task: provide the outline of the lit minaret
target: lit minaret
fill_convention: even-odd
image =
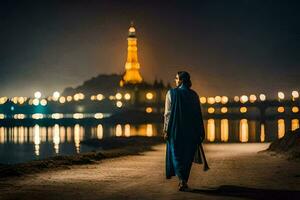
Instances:
[[[127,60],[125,66],[125,70],[126,70],[122,80],[120,81],[120,85],[122,86],[127,83],[135,84],[137,83],[141,83],[143,79],[142,78],[139,71],[140,67],[140,65],[138,61],[137,48],[137,44],[136,31],[133,25],[133,23],[131,23],[131,25],[129,29],[128,38],[127,37],[128,45]]]

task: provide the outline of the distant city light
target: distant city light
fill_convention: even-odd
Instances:
[[[42,99],[40,102],[40,103],[42,106],[46,106],[47,104],[47,100],[46,99]]]
[[[208,113],[212,114],[213,112],[214,114],[215,110],[213,107],[209,107],[208,109]]]
[[[51,116],[51,118],[55,119],[59,119],[63,118],[63,114],[61,113],[53,113]]]
[[[208,97],[207,100],[208,104],[214,104],[215,102],[215,98],[213,97]]]
[[[207,101],[206,97],[200,97],[200,102],[201,104],[205,104]]]
[[[93,101],[96,100],[96,96],[94,95],[93,95],[89,98]]]
[[[100,101],[104,99],[104,95],[100,94],[98,94],[96,98],[97,98],[98,101]]]
[[[299,98],[299,92],[297,91],[292,91],[292,96],[294,101],[296,98]]]
[[[18,103],[21,104],[23,104],[25,102],[26,98],[24,97],[19,97],[18,99]]]
[[[117,101],[116,104],[117,107],[121,108],[123,104],[121,101]]]
[[[241,104],[242,103],[246,103],[248,100],[248,96],[244,95],[242,95],[240,99]]]
[[[103,113],[96,113],[94,116],[94,118],[98,119],[102,119],[104,117]]]
[[[81,113],[74,113],[73,116],[74,119],[82,119],[83,118],[83,114]]]
[[[222,99],[221,96],[215,96],[215,101],[216,103],[220,103]]]
[[[16,114],[12,117],[15,119],[24,119],[25,117],[25,115],[23,114]]]
[[[222,113],[227,113],[228,112],[228,108],[226,107],[222,107],[221,110]]]
[[[32,103],[34,104],[32,105],[38,106],[39,104],[39,99],[35,98],[36,99],[33,99]]]
[[[285,97],[284,93],[282,92],[278,92],[278,98],[281,100],[283,100]]]
[[[247,112],[247,108],[245,107],[241,107],[240,110],[241,113],[246,113]]]
[[[0,119],[4,119],[5,117],[5,115],[4,114],[0,114]]]
[[[40,99],[42,95],[41,92],[37,91],[34,93],[35,98],[39,99],[39,97]]]
[[[43,114],[39,113],[34,113],[36,114],[32,114],[32,118],[35,119],[42,119],[43,118]]]
[[[72,96],[67,96],[67,98],[66,98],[68,102],[72,101],[73,97],[72,99]]]
[[[252,94],[249,96],[249,101],[252,103],[254,103],[257,99],[256,95]]]
[[[227,96],[222,96],[221,102],[222,104],[226,104],[228,101],[229,100]]]
[[[0,104],[2,104],[7,103],[5,102],[9,99],[6,97],[1,97],[0,100]]]
[[[114,100],[115,98],[115,96],[111,95],[109,97],[110,100]]]
[[[56,90],[53,94],[53,100],[56,101],[59,99],[60,95],[61,94],[57,91]]]
[[[125,100],[130,100],[131,96],[129,93],[126,93],[124,96]]]
[[[292,106],[292,112],[294,113],[298,113],[299,111],[299,107],[294,106],[293,108]]]
[[[59,102],[62,104],[66,102],[66,98],[63,96],[62,95],[59,99]]]
[[[266,95],[264,94],[260,94],[259,97],[261,101],[265,101],[266,99]]]
[[[121,93],[117,93],[115,96],[117,100],[121,100],[122,98],[122,94]]]
[[[146,98],[149,100],[152,100],[153,98],[153,93],[149,92],[146,94]]]
[[[240,100],[239,96],[234,96],[234,100],[235,102],[239,102]]]
[[[75,101],[79,101],[80,99],[79,94],[75,94],[73,97]]]
[[[279,113],[283,113],[285,111],[284,107],[280,106],[280,108],[279,106],[277,110]]]
[[[151,107],[147,107],[146,110],[147,113],[152,113],[153,109]]]

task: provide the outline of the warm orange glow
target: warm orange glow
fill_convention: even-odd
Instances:
[[[294,101],[296,98],[299,98],[299,92],[297,91],[292,91],[292,97]]]
[[[97,113],[93,116],[97,119],[102,119],[104,117],[103,113]]]
[[[72,96],[67,96],[67,100],[68,102],[72,101],[73,97],[72,99]]]
[[[227,142],[229,137],[229,124],[228,119],[222,119],[221,122],[221,141],[223,142]]]
[[[279,113],[283,113],[285,111],[284,107],[280,106],[281,107],[277,107],[279,108],[277,109]]]
[[[235,96],[234,99],[235,102],[239,102],[240,100],[239,96]]]
[[[131,84],[141,83],[143,79],[142,78],[139,71],[140,67],[140,65],[138,61],[137,46],[137,39],[135,36],[135,29],[132,25],[129,29],[129,36],[127,39],[128,43],[127,54],[127,60],[125,66],[125,70],[126,70],[122,80],[120,82],[120,86],[124,86],[124,82],[127,83],[133,83]]]
[[[247,119],[243,119],[241,120],[240,121],[240,141],[243,142],[248,142],[249,130],[248,126],[248,122]]]
[[[121,93],[117,93],[115,96],[117,100],[121,100],[122,98],[122,94]]]
[[[59,98],[59,102],[62,104],[65,103],[66,99],[64,96],[62,96]]]
[[[285,123],[284,119],[279,119],[278,122],[278,138],[282,138],[285,134]]]
[[[146,129],[146,136],[150,137],[153,136],[153,128],[152,124],[147,124]]]
[[[247,112],[247,108],[245,107],[241,107],[240,110],[241,113],[246,113]]]
[[[200,102],[201,104],[205,104],[207,102],[206,97],[200,97]]]
[[[240,99],[241,104],[242,103],[246,103],[248,100],[248,96],[244,95],[242,95]]]
[[[208,97],[207,100],[208,104],[214,104],[215,102],[215,98],[213,97]]]
[[[153,98],[153,93],[149,92],[147,94],[146,92],[146,97],[148,100],[152,100]]]
[[[83,114],[81,113],[74,113],[73,116],[74,119],[82,119],[83,118]]]
[[[154,110],[150,107],[147,107],[146,110],[147,113],[152,113],[153,111]]]
[[[127,124],[125,126],[124,134],[126,137],[130,137],[131,133],[130,130],[130,126],[131,125]]]
[[[125,100],[130,100],[131,96],[129,93],[126,93],[124,96]]]
[[[215,123],[214,119],[208,119],[207,126],[207,140],[211,142],[213,142],[215,139]]]
[[[298,113],[299,111],[299,107],[294,106],[293,108],[292,106],[292,112],[294,113]]]
[[[100,101],[104,99],[104,95],[100,94],[96,94],[98,95],[96,97],[98,101]]]
[[[222,96],[221,104],[222,102],[222,104],[226,104],[228,101],[229,100],[227,96]]]
[[[292,119],[291,124],[291,130],[293,131],[299,128],[299,119]]]
[[[253,94],[249,96],[249,101],[252,103],[254,103],[257,99],[256,95]]]
[[[216,103],[220,103],[222,99],[221,96],[215,96],[215,101]]]
[[[260,138],[260,141],[263,142],[265,141],[265,128],[264,124],[261,124]]]
[[[120,124],[117,124],[116,129],[116,134],[115,134],[117,137],[122,136],[122,128]]]
[[[213,112],[214,114],[215,110],[213,107],[209,107],[208,109],[208,113],[212,114]]]
[[[120,108],[122,107],[123,103],[121,101],[117,101],[116,104],[117,107]]]
[[[227,113],[228,112],[228,108],[226,107],[222,107],[221,110],[222,113]]]

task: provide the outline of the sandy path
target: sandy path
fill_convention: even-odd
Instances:
[[[193,165],[189,183],[190,187],[195,189],[191,192],[177,192],[177,179],[166,180],[164,173],[165,145],[159,145],[154,147],[155,151],[146,152],[138,156],[129,156],[105,160],[92,165],[74,166],[69,169],[42,173],[14,179],[2,180],[0,184],[0,199],[73,199],[190,199],[253,199],[273,197],[278,197],[278,199],[284,195],[300,195],[300,163],[288,161],[280,157],[276,157],[256,152],[266,148],[269,144],[206,144],[204,147],[206,151],[211,170],[207,172],[202,172],[202,165]]]

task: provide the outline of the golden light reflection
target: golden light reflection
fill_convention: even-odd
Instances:
[[[239,102],[240,100],[239,96],[235,96],[234,99],[235,102]]]
[[[64,143],[65,141],[66,134],[66,130],[64,126],[60,126],[59,131],[60,143]]]
[[[213,142],[215,139],[215,123],[214,119],[208,119],[207,124],[207,139],[209,142]]]
[[[40,129],[39,125],[35,125],[33,129],[34,141],[35,149],[35,153],[38,157],[39,155],[40,151],[39,153],[40,148],[39,147],[41,139],[40,138]]]
[[[83,138],[83,127],[82,127],[78,124],[77,123],[74,127],[74,139],[76,151],[78,154],[80,151],[80,142]]]
[[[98,101],[100,101],[104,99],[104,95],[100,94],[96,94],[98,95],[96,97]]]
[[[51,116],[51,118],[55,119],[59,119],[63,118],[63,114],[61,113],[53,113]]]
[[[257,99],[256,95],[252,94],[249,96],[249,101],[252,103],[254,103]]]
[[[130,126],[131,125],[127,124],[126,123],[124,133],[126,137],[130,137],[131,133],[130,130]]]
[[[62,95],[59,99],[59,102],[62,104],[66,102],[66,98],[63,96]]]
[[[59,152],[59,147],[60,139],[59,134],[60,136],[59,125],[57,124],[55,124],[53,128],[53,140],[55,153],[58,154]]]
[[[292,119],[291,122],[291,130],[293,131],[299,128],[299,119]]]
[[[120,108],[122,107],[123,103],[121,101],[117,101],[116,104],[117,107]]]
[[[117,100],[121,100],[122,98],[122,94],[121,93],[117,93],[115,96]]]
[[[34,113],[36,114],[32,114],[32,118],[35,119],[42,119],[43,118],[43,114],[41,113]]]
[[[102,124],[99,124],[97,127],[97,138],[99,139],[103,139],[103,128]]]
[[[260,94],[259,97],[261,101],[265,101],[266,99],[266,95],[264,94]]]
[[[122,128],[120,124],[117,124],[116,127],[116,134],[115,134],[117,137],[122,136]]]
[[[260,141],[263,142],[265,141],[265,125],[263,124],[261,124],[260,130],[261,128],[260,133]]]
[[[278,138],[282,138],[285,134],[285,123],[284,119],[279,119],[278,122]]]
[[[228,119],[222,119],[221,122],[221,141],[224,142],[228,142],[229,134],[229,124]]]
[[[0,142],[1,144],[5,143],[5,128],[4,127],[0,127]]]
[[[249,132],[248,123],[247,119],[243,119],[241,120],[240,121],[240,135],[239,133],[240,137],[240,141],[243,142],[248,142]]]
[[[146,136],[150,137],[153,136],[153,129],[152,124],[147,124],[146,129]]]
[[[82,119],[83,118],[83,114],[81,113],[74,113],[73,116],[74,119]]]
[[[104,117],[103,113],[97,113],[93,116],[97,119],[102,119]]]
[[[68,102],[72,101],[73,97],[71,96],[67,96],[67,98],[66,98]]]

